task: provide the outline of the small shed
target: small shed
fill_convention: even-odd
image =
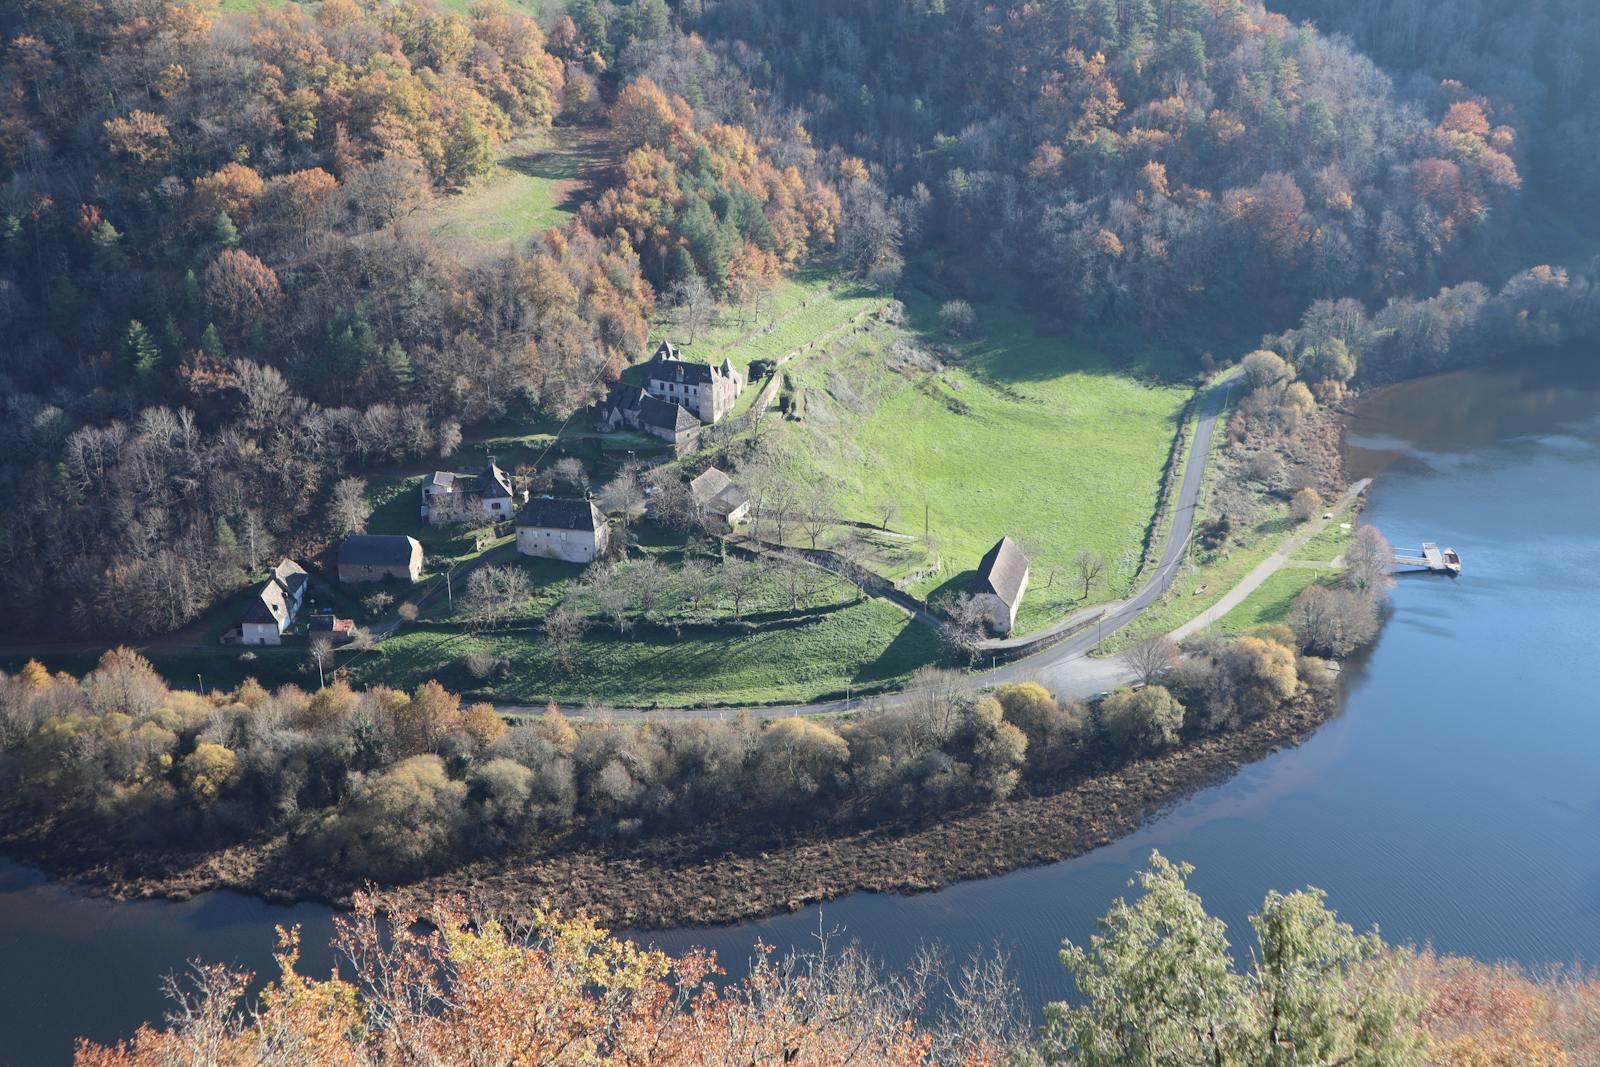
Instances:
[[[1009,634],[1014,626],[1017,612],[1027,588],[1029,577],[1029,559],[1014,540],[1005,535],[983,557],[969,591],[974,600],[982,609],[989,629],[999,635]]]

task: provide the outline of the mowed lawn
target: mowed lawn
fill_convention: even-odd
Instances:
[[[934,633],[896,609],[878,601],[867,600],[805,619],[794,626],[751,633],[731,627],[685,630],[680,638],[667,632],[621,636],[602,626],[589,630],[572,670],[557,669],[548,660],[537,629],[485,634],[408,630],[384,642],[363,673],[363,681],[411,686],[432,677],[451,688],[505,701],[537,703],[547,699],[576,703],[592,698],[621,706],[754,705],[812,700],[900,684],[919,666],[939,660],[940,652]],[[467,671],[465,657],[477,651],[508,660],[507,674],[481,681]]]
[[[1021,540],[1033,557],[1031,583],[1018,619],[1018,633],[1040,628],[1084,603],[1072,561],[1083,548],[1107,558],[1106,573],[1089,594],[1091,602],[1123,596],[1134,574],[1190,387],[1161,380],[1176,373],[1171,357],[1155,354],[1119,368],[1103,355],[1037,332],[1030,317],[992,304],[979,309],[982,339],[960,346],[960,358],[937,370],[890,370],[892,341],[878,335],[835,358],[808,361],[796,371],[796,382],[806,388],[806,418],[786,427],[803,452],[811,479],[824,478],[838,486],[842,510],[851,519],[877,523],[891,502],[900,510],[890,528],[920,537],[926,524],[943,560],[943,571],[914,587],[924,596],[965,584],[986,550],[1005,534]],[[928,337],[927,309],[911,304],[912,322]]]

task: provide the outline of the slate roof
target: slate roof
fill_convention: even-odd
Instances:
[[[640,407],[644,398],[648,395],[644,389],[638,386],[624,383],[618,383],[611,388],[604,406],[608,408],[614,407],[624,411],[636,410]]]
[[[712,382],[715,373],[712,365],[696,362],[689,362],[678,359],[659,359],[649,364],[649,375],[652,381],[660,381],[695,384],[708,384]]]
[[[421,547],[419,542],[407,535],[387,535],[355,534],[347,537],[340,545],[338,559],[339,565],[384,566],[409,566],[416,554],[420,554]]]
[[[748,501],[748,493],[733,481],[726,473],[712,466],[690,481],[691,498],[697,506],[711,508],[726,515]]]
[[[1016,543],[1007,536],[1002,538],[983,557],[970,590],[974,594],[992,593],[997,596],[1009,607],[1014,607],[1020,598],[1023,583],[1026,579],[1029,567],[1029,560]]]
[[[281,627],[292,617],[295,604],[307,582],[307,575],[299,565],[285,558],[274,569],[272,576],[265,581],[248,604],[242,617],[242,623],[275,623]]]
[[[646,396],[641,403],[640,412],[641,426],[682,431],[700,426],[698,418],[680,405],[653,397]]]
[[[604,525],[604,520],[592,502],[587,500],[548,498],[531,500],[518,514],[514,524],[519,528],[532,528],[592,531]]]
[[[512,497],[512,488],[509,476],[491,459],[483,471],[479,472],[475,477],[476,488],[482,495],[488,497]],[[498,493],[491,491],[496,487],[500,489]]]

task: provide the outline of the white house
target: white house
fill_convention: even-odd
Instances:
[[[651,396],[683,406],[703,423],[714,424],[730,412],[746,384],[746,377],[733,366],[727,357],[720,366],[686,361],[670,342],[663,340],[647,366],[647,390]]]
[[[1008,535],[995,544],[982,559],[975,578],[969,589],[975,603],[983,610],[986,623],[991,631],[1000,635],[1008,634],[1014,626],[1017,612],[1026,590],[1029,577],[1029,559]]]
[[[283,559],[253,596],[241,619],[241,643],[257,645],[280,645],[283,634],[293,623],[302,603],[307,580],[306,572],[291,560]]]
[[[597,508],[589,500],[540,498],[529,502],[516,517],[516,540],[518,553],[579,563],[591,562],[603,554],[608,541],[609,527]]]
[[[433,526],[488,523],[509,520],[515,513],[517,506],[526,500],[526,493],[515,493],[510,478],[491,455],[484,469],[474,474],[435,471],[423,482],[420,514]]]

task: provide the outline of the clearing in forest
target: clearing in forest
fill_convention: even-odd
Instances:
[[[495,169],[487,179],[470,189],[440,202],[429,215],[435,236],[462,242],[469,249],[485,251],[505,242],[523,240],[550,227],[560,227],[570,220],[589,193],[591,175],[606,163],[610,146],[603,131],[575,128],[559,128],[516,136],[502,144]]]
[[[939,339],[933,300],[915,295],[907,302],[907,325],[851,339],[829,355],[793,365],[790,392],[800,395],[800,418],[781,422],[779,453],[791,456],[798,480],[834,486],[846,519],[887,529],[904,547],[891,574],[921,571],[939,559],[941,570],[909,582],[910,591],[930,597],[965,587],[984,552],[1004,534],[1019,540],[1032,558],[1031,582],[1018,619],[1017,634],[1037,630],[1084,604],[1124,596],[1133,582],[1185,404],[1193,394],[1173,355],[1154,351],[1117,364],[1107,355],[1040,332],[1034,318],[999,303],[979,307],[978,338],[951,345]],[[1083,549],[1107,561],[1104,572],[1086,594],[1072,564]]]

